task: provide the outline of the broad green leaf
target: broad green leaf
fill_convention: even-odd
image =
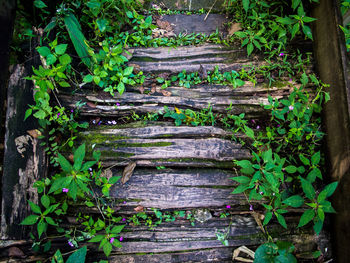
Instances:
[[[64,186],[64,184],[68,177],[60,177],[62,178],[55,179],[52,184],[48,193],[49,194],[63,188]]]
[[[83,164],[81,169],[79,170],[83,171],[86,171],[90,168],[95,164],[96,164],[96,161],[89,161],[87,162],[86,162]]]
[[[39,239],[43,233],[46,232],[48,224],[46,223],[42,220],[40,220],[37,226],[37,228]]]
[[[292,0],[292,8],[295,10],[299,5],[301,1],[302,0]]]
[[[105,243],[103,246],[103,250],[106,256],[108,257],[110,254],[112,250],[112,244],[109,242]]]
[[[313,40],[312,31],[311,33],[311,28],[305,25],[302,27],[302,29],[305,35],[306,36],[310,39]]]
[[[34,213],[41,214],[41,210],[39,206],[38,205],[34,203],[29,200],[28,199],[29,206],[30,204],[31,209]]]
[[[237,176],[235,177],[231,177],[230,179],[235,181],[241,184],[247,184],[252,180],[248,177],[244,176]]]
[[[133,13],[134,12],[128,11],[126,13],[127,17],[131,19],[134,18]]]
[[[243,7],[246,12],[248,12],[250,1],[248,0],[242,0]]]
[[[55,221],[50,217],[45,217],[46,222],[51,225],[56,226],[58,226],[57,222],[56,224]]]
[[[319,151],[314,154],[313,155],[311,158],[311,164],[315,166],[315,165],[319,164],[321,156],[320,151]]]
[[[244,185],[238,185],[240,186],[236,187],[232,193],[233,194],[238,194],[243,192],[249,188],[248,186]]]
[[[126,225],[120,225],[113,227],[113,229],[111,231],[111,233],[116,234],[120,233],[125,226]]]
[[[283,17],[285,18],[279,17],[275,20],[278,22],[285,25],[289,25],[294,23],[294,20],[288,17]]]
[[[122,82],[120,82],[117,87],[117,89],[120,95],[122,95],[124,93],[125,87],[124,83]]]
[[[301,227],[305,225],[311,221],[315,216],[315,213],[313,209],[309,209],[305,211],[302,215],[299,222],[298,227]]]
[[[319,204],[323,209],[324,212],[329,213],[336,213],[335,209],[332,207],[331,202],[327,201],[321,201]]]
[[[32,109],[30,108],[26,110],[25,114],[24,121],[32,114]]]
[[[125,76],[130,76],[128,75],[132,74],[133,70],[133,67],[128,67],[124,69],[123,74]]]
[[[110,184],[114,184],[122,177],[120,176],[114,176],[110,178],[108,182]]]
[[[64,263],[64,260],[62,255],[60,251],[61,250],[57,250],[53,257],[52,262],[50,263],[57,263],[55,262],[60,263]]]
[[[333,194],[337,187],[338,183],[339,182],[334,182],[330,184],[329,184],[325,187],[323,191],[327,192],[326,197],[330,197]]]
[[[103,235],[96,235],[96,236],[92,238],[87,242],[99,242],[104,238],[106,237]]]
[[[286,229],[287,229],[287,225],[285,220],[283,216],[280,214],[275,212],[274,214],[276,215],[277,219],[280,224],[281,225]]]
[[[51,55],[51,52],[49,48],[45,46],[41,47],[38,47],[37,50],[40,55],[44,57],[47,57],[50,53]]]
[[[70,195],[74,201],[76,200],[77,192],[78,192],[78,188],[76,183],[73,179],[69,186],[69,190],[68,195]]]
[[[96,20],[96,25],[97,23],[98,29],[102,32],[104,32],[106,30],[108,23],[108,21],[106,19],[100,18]]]
[[[39,0],[35,0],[34,2],[34,6],[40,9],[48,7],[47,6],[43,1]]]
[[[304,204],[304,200],[301,196],[297,195],[293,195],[295,196],[291,196],[282,202],[292,207],[297,208],[303,205]]]
[[[307,23],[312,22],[318,19],[314,18],[305,16],[303,17],[302,18],[303,22]]]
[[[87,75],[83,78],[83,82],[88,83],[92,82],[93,80],[93,76],[89,74]]]
[[[254,47],[252,43],[249,43],[247,46],[247,53],[249,57],[250,55],[254,49]]]
[[[62,54],[64,55],[59,56],[59,62],[63,65],[67,65],[71,63],[72,61],[71,57],[67,54]]]
[[[269,211],[268,210],[265,214],[265,217],[263,223],[264,226],[268,224],[271,219],[272,219],[273,213]]]
[[[317,212],[317,214],[320,220],[323,221],[324,221],[325,217],[325,214],[322,208],[320,207],[318,207]]]
[[[306,165],[310,165],[310,161],[304,156],[305,155],[299,154],[299,157],[303,164]]]
[[[288,166],[284,169],[289,173],[294,173],[298,170],[297,169],[295,166],[291,165]]]
[[[64,81],[60,81],[58,84],[62,87],[70,87],[70,84],[68,82]]]
[[[250,175],[254,173],[255,171],[256,170],[252,167],[252,163],[248,160],[239,160],[241,161],[236,161],[236,164],[241,167],[241,172],[244,174]]]
[[[69,162],[64,156],[59,153],[58,154],[58,161],[63,171],[67,172],[65,173],[70,173],[73,169],[72,165]]]
[[[41,198],[41,204],[46,208],[48,208],[50,205],[50,199],[47,195],[43,195]]]
[[[86,45],[86,40],[81,30],[81,27],[77,19],[74,15],[74,14],[68,11],[65,16],[64,18],[64,22],[74,47],[78,55],[86,66],[90,67],[91,66],[91,62],[89,52],[89,48],[87,44]]]
[[[311,200],[313,200],[315,197],[315,190],[312,185],[309,181],[301,177],[299,177],[301,181],[301,185],[304,193],[305,193],[306,197],[310,199]]]
[[[83,160],[85,156],[85,144],[82,144],[82,145],[78,147],[79,148],[75,150],[74,155],[74,162],[73,169],[76,171],[80,171],[80,170],[82,166]]]
[[[292,40],[299,31],[300,27],[299,23],[298,23],[294,24],[294,25],[291,32],[291,38]]]
[[[47,65],[50,65],[54,64],[57,60],[56,56],[52,54],[49,54],[46,58]]]
[[[56,54],[61,55],[63,55],[66,51],[68,45],[66,44],[59,44],[61,45],[57,45],[55,48],[55,50]]]
[[[272,243],[266,243],[264,244],[259,246],[255,252],[255,256],[254,263],[275,263],[274,259],[278,251],[278,248],[276,244]]]
[[[21,225],[32,225],[36,223],[39,218],[39,216],[37,215],[30,215],[24,219],[20,224]]]
[[[76,251],[67,259],[66,263],[85,263],[85,260],[87,252],[87,247],[85,246]]]
[[[323,221],[322,221],[318,219],[318,220],[315,221],[314,226],[315,227],[313,227],[316,234],[317,234],[318,236],[321,231],[323,227]]]
[[[311,170],[307,176],[307,180],[312,183],[315,181],[316,177],[320,178],[321,180],[322,178],[322,174],[320,170],[318,169],[320,168],[315,168]]]

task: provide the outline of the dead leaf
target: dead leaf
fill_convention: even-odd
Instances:
[[[8,256],[11,257],[20,258],[24,258],[26,257],[23,251],[17,247],[10,247],[9,250],[9,252]]]
[[[228,36],[232,36],[235,32],[240,31],[242,28],[240,23],[235,23],[231,24],[231,26],[228,32]]]
[[[37,138],[42,135],[40,131],[38,129],[34,129],[32,130],[28,130],[27,133],[34,138]]]
[[[134,211],[139,212],[140,212],[144,211],[144,207],[142,206],[136,206],[138,207],[134,208]]]
[[[113,175],[113,174],[111,170],[112,169],[107,169],[103,171],[101,175],[103,177],[107,178],[109,180]]]
[[[206,69],[201,65],[200,64],[200,69],[199,67],[198,73],[201,79],[207,79],[207,75],[208,77]]]
[[[68,157],[69,161],[73,163],[74,163],[74,155],[72,154],[71,153]]]
[[[143,86],[141,86],[138,88],[141,94],[144,94],[144,90],[145,90]]]
[[[169,91],[163,90],[161,90],[161,93],[165,96],[170,96],[173,94]]]
[[[130,177],[131,177],[136,166],[136,162],[132,162],[128,164],[124,169],[123,174],[121,179],[121,183],[124,184],[128,181],[129,181]]]
[[[261,221],[264,219],[264,215],[253,211],[252,214],[256,222],[262,231],[264,234],[265,232],[265,230]]]
[[[96,105],[95,104],[91,102],[88,102],[85,104],[92,108],[96,108]]]
[[[133,71],[136,75],[137,74],[141,71],[141,69],[140,65],[132,63],[131,63],[129,64],[128,65],[128,66],[133,67]]]
[[[233,254],[232,261],[237,262],[237,261],[246,262],[253,262],[253,260],[251,259],[239,257],[240,252],[246,253],[248,255],[252,258],[254,259],[255,257],[255,252],[254,252],[246,247],[247,246],[242,246],[234,250]]]

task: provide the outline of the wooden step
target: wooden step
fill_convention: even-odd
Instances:
[[[155,8],[159,7],[163,9],[164,10],[170,9],[171,10],[194,11],[195,11],[199,10],[203,8],[205,10],[211,10],[216,12],[220,11],[224,11],[224,4],[225,0],[175,0],[177,1],[171,0],[153,0],[150,4],[150,8]]]
[[[182,135],[183,128],[170,126],[160,128],[156,126],[148,127],[133,128],[133,132],[128,129],[118,129],[116,125],[114,129],[108,127],[80,133],[78,141],[86,143],[88,150],[94,145],[94,150],[99,150],[101,153],[101,159],[106,166],[113,165],[124,166],[133,161],[139,166],[154,166],[209,167],[218,167],[229,168],[233,166],[232,160],[237,159],[237,160],[250,158],[249,151],[242,148],[240,144],[224,138],[214,138],[212,131],[219,131],[218,128],[211,129],[211,127],[188,127],[184,130],[189,131],[183,138]],[[138,134],[137,138],[128,137],[131,134]],[[148,135],[147,132],[153,133],[153,138]],[[222,135],[226,132],[220,131]],[[192,133],[191,137],[187,136]]]
[[[204,69],[204,70],[211,71],[217,66],[221,71],[229,71],[234,70],[239,71],[244,66],[257,66],[263,64],[264,62],[255,61],[253,58],[247,58],[245,50],[238,47],[229,47],[221,45],[205,44],[200,46],[188,46],[173,48],[168,47],[150,48],[136,48],[132,50],[128,50],[132,53],[132,58],[129,63],[129,65],[138,65],[141,71],[148,73],[168,72],[174,74],[186,70],[186,72],[194,72],[199,70],[201,65]]]

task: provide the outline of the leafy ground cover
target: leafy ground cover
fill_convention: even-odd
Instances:
[[[39,35],[40,43],[36,48],[42,64],[33,69],[33,75],[27,77],[35,83],[35,105],[29,105],[25,117],[32,115],[39,120],[40,127],[38,134],[54,168],[53,175],[38,181],[34,185],[40,195],[40,204],[29,202],[33,214],[23,220],[22,225],[36,225],[36,230],[31,235],[34,242],[33,250],[47,252],[51,249],[50,234],[54,233],[66,238],[70,246],[79,248],[79,243],[86,240],[97,243],[108,258],[114,246],[119,248],[123,242],[122,231],[126,223],[139,224],[143,222],[147,227],[155,227],[163,221],[172,221],[178,217],[186,218],[194,224],[193,215],[180,210],[170,213],[154,210],[154,216],[150,216],[142,211],[129,218],[119,217],[112,208],[112,201],[109,197],[109,190],[121,177],[106,178],[107,169],[103,169],[99,160],[99,152],[93,152],[93,161],[84,161],[86,152],[85,145],[77,145],[78,131],[87,128],[89,124],[79,118],[80,103],[73,109],[63,108],[57,96],[58,90],[70,88],[74,90],[92,87],[114,95],[123,94],[127,87],[153,82],[165,90],[172,84],[189,88],[203,83],[229,85],[234,89],[250,81],[255,84],[263,82],[269,86],[281,79],[290,80],[291,90],[289,97],[281,99],[268,98],[270,104],[263,106],[269,114],[263,122],[246,119],[245,114],[233,115],[229,106],[225,114],[213,113],[211,106],[201,111],[164,108],[161,112],[140,116],[135,113],[129,117],[130,121],[141,120],[149,121],[166,120],[174,121],[175,125],[218,125],[235,133],[240,132],[244,137],[233,137],[251,150],[253,158],[248,160],[235,161],[238,176],[231,178],[240,185],[233,190],[233,194],[244,193],[250,205],[250,211],[256,211],[252,201],[263,201],[264,213],[263,228],[272,220],[277,220],[283,228],[288,228],[284,215],[293,209],[303,207],[298,227],[302,227],[312,222],[315,234],[321,233],[326,213],[335,213],[328,199],[337,188],[337,183],[325,184],[321,146],[323,135],[320,118],[321,106],[331,98],[323,90],[325,84],[307,70],[310,60],[310,55],[289,48],[290,41],[295,38],[312,39],[312,34],[309,24],[315,20],[307,14],[312,1],[293,0],[291,4],[283,1],[227,1],[227,13],[234,17],[228,27],[239,22],[241,29],[224,39],[218,32],[208,36],[200,34],[183,34],[164,37],[154,34],[158,28],[157,22],[153,20],[153,14],[172,14],[172,11],[160,10],[144,11],[140,2],[127,0],[117,1],[96,0],[84,1],[61,1],[52,11],[45,1],[35,0],[36,30],[32,29],[23,9],[15,37],[17,43]],[[246,49],[248,57],[260,52],[266,56],[265,66],[244,68],[239,71],[222,72],[218,67],[212,71],[186,72],[175,74],[146,75],[127,63],[131,55],[129,47],[176,47],[180,45],[198,45],[207,42],[229,45],[238,45]],[[296,262],[293,243],[274,241],[265,228],[266,242],[256,250],[254,262]],[[99,215],[80,214],[78,219],[83,228],[71,227],[63,228],[64,216],[76,204],[97,208]],[[83,262],[87,248],[81,248],[68,258],[66,262]],[[62,254],[57,250],[51,262],[63,262]],[[223,244],[227,242],[224,234],[217,237]],[[70,157],[65,157],[60,153],[68,150],[72,153]],[[318,257],[321,252],[316,252],[313,256]]]

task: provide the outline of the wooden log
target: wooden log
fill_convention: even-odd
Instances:
[[[27,104],[33,104],[32,83],[23,78],[29,74],[29,70],[22,65],[17,65],[9,80],[8,93],[8,105],[6,119],[5,151],[4,164],[4,168],[2,180],[2,208],[1,239],[18,239],[27,237],[28,227],[18,225],[22,220],[31,213],[27,201],[30,200],[37,203],[38,199],[36,189],[33,189],[33,183],[46,172],[46,159],[42,147],[39,146],[39,141],[28,134],[28,131],[35,129],[38,125],[32,117],[23,122]]]
[[[126,92],[121,96],[118,94],[113,97],[103,92],[96,93],[88,89],[74,94],[65,93],[61,93],[59,97],[63,105],[68,108],[74,108],[78,101],[88,103],[80,109],[82,115],[116,117],[125,115],[129,115],[133,112],[139,113],[156,112],[163,110],[165,105],[174,110],[174,106],[181,109],[201,110],[212,106],[212,111],[222,113],[227,112],[227,108],[231,107],[231,114],[239,114],[244,112],[247,116],[256,117],[265,115],[262,105],[268,104],[268,95],[278,99],[287,96],[293,87],[298,87],[299,85],[295,83],[291,83],[282,81],[276,83],[269,88],[266,84],[262,84],[255,86],[248,81],[244,86],[235,89],[226,85],[201,85],[189,88],[172,86],[163,91],[160,87],[154,88],[147,86],[142,88],[145,93],[140,93],[140,87],[128,87]],[[115,106],[118,102],[119,106]]]
[[[156,7],[153,5],[155,5],[163,9],[190,11],[197,11],[203,8],[204,10],[208,10],[212,8],[212,11],[218,12],[219,11],[224,11],[225,4],[225,0],[193,0],[195,1],[189,0],[175,0],[177,1],[169,0],[153,0],[155,1],[151,1],[151,3],[150,7]]]
[[[177,35],[181,33],[184,34],[199,33],[209,35],[218,31],[220,33],[223,35],[227,34],[224,24],[228,22],[228,20],[225,15],[219,14],[209,14],[205,21],[206,14],[198,15],[190,15],[179,14],[175,15],[165,15],[161,17],[161,21],[168,21],[173,29],[172,31]]]

